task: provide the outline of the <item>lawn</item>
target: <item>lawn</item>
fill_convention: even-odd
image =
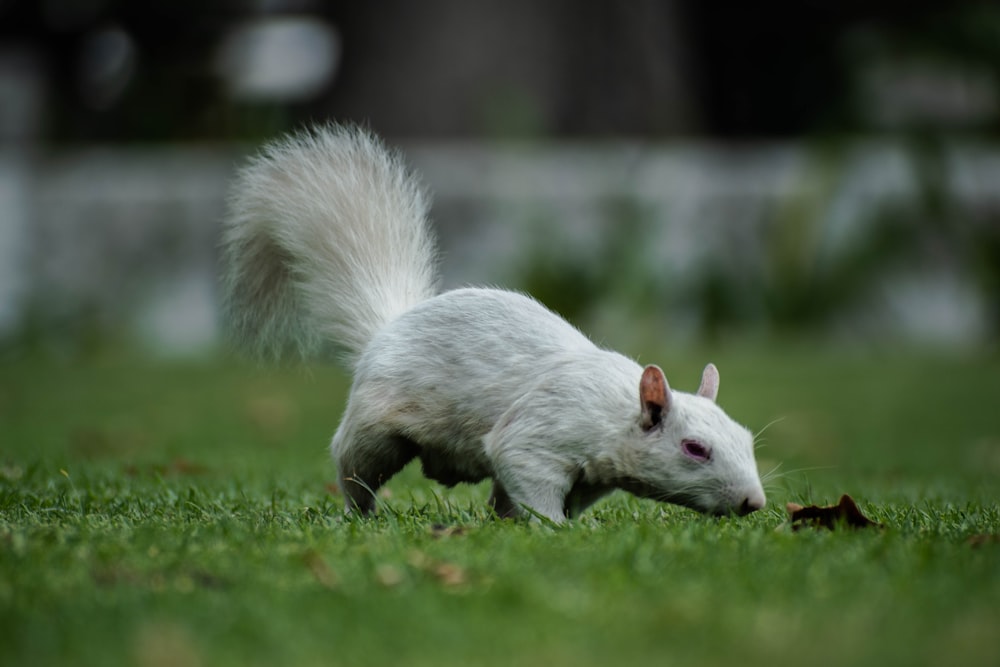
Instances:
[[[333,368],[261,368],[226,360],[165,362],[121,354],[71,362],[47,358],[9,359],[0,365],[0,665],[593,665],[620,664],[777,665],[998,665],[1000,660],[1000,360],[995,353],[948,354],[902,350],[850,351],[791,344],[718,347],[711,356],[722,372],[721,404],[756,431],[768,424],[758,456],[762,471],[774,470],[767,509],[747,517],[716,519],[616,493],[564,528],[493,519],[485,507],[486,485],[447,489],[425,481],[412,466],[388,485],[374,519],[344,519],[326,447],[343,405],[348,379]],[[785,502],[829,504],[848,492],[883,529],[792,532],[786,524]],[[707,353],[689,349],[657,357],[675,388],[694,390]]]

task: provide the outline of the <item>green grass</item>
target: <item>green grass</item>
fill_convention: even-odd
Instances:
[[[378,518],[344,520],[326,447],[343,403],[348,379],[332,369],[264,370],[226,362],[172,363],[120,358],[71,363],[32,359],[0,365],[0,665],[592,665],[621,664],[776,665],[997,665],[1000,661],[1000,541],[970,544],[972,536],[1000,534],[1000,361],[995,354],[952,356],[915,352],[850,353],[793,346],[730,349],[713,355],[722,372],[721,404],[755,430],[774,420],[758,453],[764,471],[782,463],[766,510],[741,519],[716,519],[616,493],[564,529],[492,519],[485,509],[485,485],[447,490],[425,481],[412,466],[388,486]],[[792,532],[784,525],[786,501],[828,503],[849,492],[884,531]],[[707,355],[689,350],[681,357],[659,357],[673,386],[692,390]]]

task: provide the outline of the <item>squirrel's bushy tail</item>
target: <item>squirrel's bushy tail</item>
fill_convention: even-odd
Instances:
[[[350,366],[379,328],[436,292],[434,244],[426,219],[429,203],[424,191],[398,155],[386,149],[379,139],[361,128],[331,124],[305,131],[270,144],[239,173],[229,197],[222,242],[222,291],[224,315],[238,344],[257,355],[278,359],[293,351],[310,358],[336,349]]]

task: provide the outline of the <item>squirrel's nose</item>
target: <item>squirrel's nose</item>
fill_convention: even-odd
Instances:
[[[766,502],[763,494],[756,494],[747,497],[744,499],[739,508],[739,514],[742,516],[761,509],[763,508]]]

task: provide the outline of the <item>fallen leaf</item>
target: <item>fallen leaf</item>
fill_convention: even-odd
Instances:
[[[314,550],[308,550],[303,556],[303,562],[317,581],[325,588],[332,589],[337,586],[339,579],[334,571],[320,554]]]
[[[442,562],[434,566],[433,573],[438,580],[443,584],[449,586],[458,586],[466,583],[467,579],[466,569],[452,563]]]
[[[143,466],[128,464],[124,466],[124,473],[130,477],[136,477],[144,475],[167,477],[177,477],[201,475],[209,472],[209,468],[201,464],[179,457],[166,464],[151,464]]]
[[[98,586],[105,587],[110,587],[119,585],[136,586],[140,584],[142,579],[138,572],[129,568],[116,564],[93,569],[91,572],[91,577]]]
[[[169,474],[181,476],[198,475],[208,472],[208,467],[183,458],[176,458],[167,465],[164,471]]]
[[[16,465],[10,464],[6,464],[0,467],[0,478],[10,481],[17,481],[22,477],[24,473],[23,469]]]
[[[451,562],[435,560],[420,550],[412,550],[408,556],[407,561],[410,566],[418,570],[429,574],[442,584],[449,587],[457,587],[467,583],[468,579],[467,569]]]
[[[411,550],[407,557],[408,564],[412,567],[419,570],[428,570],[435,562],[425,553],[419,550]]]
[[[465,534],[466,530],[463,526],[449,526],[442,524],[433,524],[430,529],[430,533],[431,537],[436,538],[459,536]]]
[[[207,663],[195,639],[184,626],[168,622],[148,622],[141,626],[133,640],[133,663],[143,667],[199,667]]]
[[[1000,544],[1000,534],[976,534],[971,536],[965,541],[968,545],[974,548],[978,548],[992,544]]]
[[[854,528],[873,527],[882,528],[882,525],[870,520],[862,513],[853,499],[849,495],[844,494],[837,505],[823,506],[804,506],[789,502],[786,506],[789,513],[792,529],[796,531],[806,527],[834,529],[840,524]]]
[[[398,567],[388,564],[380,564],[375,569],[375,578],[378,583],[388,588],[397,586],[403,582],[405,577],[403,571]]]

